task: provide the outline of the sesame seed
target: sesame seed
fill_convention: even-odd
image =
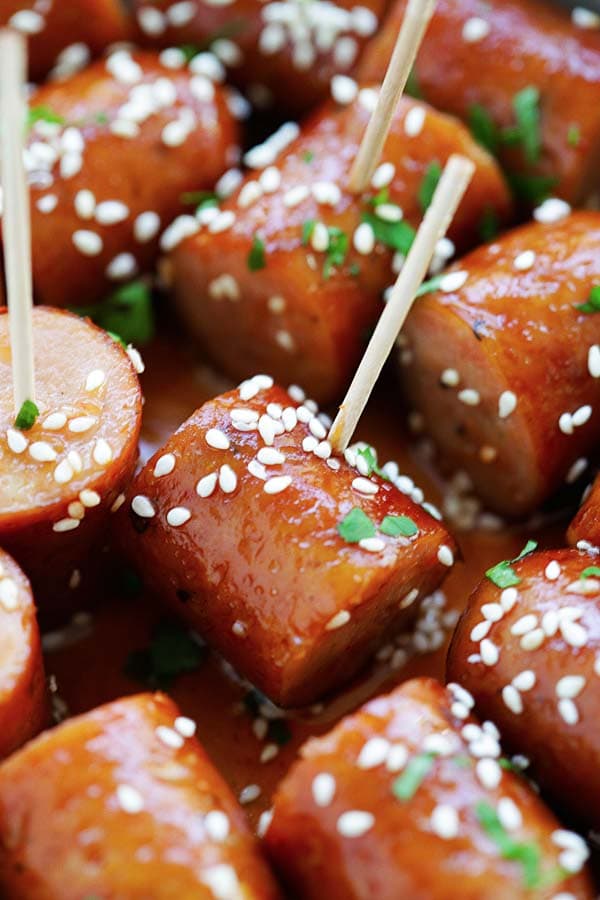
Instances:
[[[135,514],[142,518],[152,518],[157,514],[154,506],[147,496],[143,495],[136,495],[131,502],[131,508]]]
[[[206,433],[205,438],[207,444],[214,449],[223,450],[228,450],[230,447],[230,443],[229,439],[225,433],[219,429],[213,428]]]
[[[334,207],[341,201],[341,191],[336,183],[327,181],[318,181],[313,184],[311,189],[314,199],[320,204]]]
[[[511,415],[512,412],[516,409],[517,403],[517,397],[512,391],[508,390],[502,393],[499,398],[498,411],[499,418],[504,419]]]
[[[584,405],[576,410],[572,415],[572,423],[574,427],[579,427],[585,424],[590,418],[592,414],[592,407],[589,405]]]
[[[173,749],[180,749],[184,744],[184,739],[178,732],[171,728],[163,725],[158,725],[155,730],[155,733],[158,740],[166,746]]]
[[[329,620],[325,626],[325,630],[329,631],[338,629],[338,628],[342,627],[350,621],[352,615],[345,609],[340,611]]]
[[[517,715],[521,714],[523,710],[523,704],[521,696],[518,689],[513,685],[505,685],[502,690],[502,698],[505,705],[510,711]]]
[[[373,175],[371,181],[372,188],[379,190],[387,186],[392,182],[395,175],[395,166],[390,162],[384,162],[378,166]]]
[[[68,459],[63,459],[57,466],[54,471],[53,476],[54,480],[59,484],[65,484],[72,480],[75,473]]]
[[[221,466],[218,477],[219,486],[224,493],[229,494],[233,493],[236,490],[238,481],[235,473],[229,465],[226,464]]]
[[[250,784],[243,788],[239,795],[239,802],[243,805],[253,802],[260,796],[261,790],[259,786],[255,784]]]
[[[219,810],[210,810],[204,818],[204,823],[207,834],[211,840],[218,842],[224,842],[230,833],[230,824],[228,816],[223,812]]]
[[[171,452],[160,456],[155,465],[153,471],[153,475],[157,478],[165,476],[169,474],[174,470],[176,462],[175,456]]]
[[[71,420],[68,426],[68,430],[73,433],[84,433],[92,428],[97,422],[97,418],[90,416],[80,416]]]
[[[352,484],[352,489],[361,494],[368,496],[372,496],[378,493],[379,489],[377,484],[364,477],[358,477],[353,479]]]
[[[149,7],[143,7],[137,11],[137,21],[142,31],[149,36],[160,36],[166,29],[167,25],[165,17],[160,10]]]
[[[377,736],[368,740],[363,746],[358,756],[356,764],[360,769],[367,770],[375,768],[383,764],[386,760],[390,747],[389,741],[382,737]]]
[[[491,621],[483,621],[474,626],[471,631],[470,636],[471,641],[478,643],[487,636],[490,630],[492,625]]]
[[[449,567],[453,566],[454,562],[454,556],[451,548],[446,545],[441,545],[437,553],[437,558],[440,563],[445,566]]]
[[[564,699],[573,699],[578,696],[585,686],[586,680],[584,676],[569,675],[561,678],[556,685],[556,693],[559,698]]]
[[[520,641],[520,647],[524,650],[533,651],[539,648],[543,643],[546,636],[542,628],[537,628],[523,635]]]
[[[336,782],[334,777],[328,773],[323,772],[315,776],[312,783],[312,794],[315,804],[322,808],[329,806],[333,800],[336,790]]]
[[[478,43],[490,34],[491,28],[490,24],[484,19],[479,17],[470,17],[464,24],[462,32],[463,40],[467,43]]]
[[[576,706],[572,699],[566,698],[558,700],[558,710],[559,714],[565,723],[569,725],[576,725],[579,720],[579,714]]]
[[[303,185],[299,185],[290,189],[284,194],[283,199],[284,205],[289,208],[292,208],[297,206],[307,199],[310,193],[308,188]]]
[[[56,460],[57,455],[53,448],[46,442],[42,441],[38,441],[32,443],[29,447],[29,452],[32,458],[40,462],[51,462]]]
[[[518,597],[518,592],[514,587],[503,589],[500,598],[500,602],[505,612],[510,612],[517,601]]]
[[[351,810],[342,814],[337,821],[337,830],[343,837],[352,838],[360,837],[368,832],[373,826],[375,822],[374,816],[369,812],[358,810]]]
[[[40,33],[44,28],[46,23],[43,16],[39,13],[33,10],[21,10],[14,13],[10,18],[8,23],[11,27],[25,35],[31,35]]]
[[[82,504],[78,501],[74,501],[69,504],[67,510],[70,517],[80,520],[84,518],[85,514],[85,509]]]
[[[490,639],[484,639],[480,645],[481,661],[487,666],[494,666],[498,662],[499,656],[499,649]]]
[[[557,580],[561,574],[561,570],[560,565],[556,560],[552,560],[545,568],[545,576],[548,580],[553,581]]]
[[[274,166],[268,166],[261,174],[259,178],[259,182],[264,192],[268,194],[275,193],[279,188],[281,184],[281,174],[278,168]]]
[[[92,191],[84,189],[77,192],[74,199],[74,206],[77,216],[84,220],[89,220],[93,218],[96,207],[96,198]]]
[[[439,287],[443,293],[452,293],[461,289],[465,284],[468,279],[468,272],[461,270],[451,272],[441,277]]]
[[[553,224],[569,216],[572,211],[570,205],[560,198],[549,198],[534,210],[533,217],[537,222],[545,224]]]
[[[183,716],[178,716],[175,720],[174,727],[177,732],[185,738],[190,738],[194,736],[196,732],[196,723],[190,718]]]
[[[532,614],[528,614],[518,619],[510,628],[512,635],[522,635],[536,628],[538,623],[538,619],[536,615]]]
[[[198,232],[200,225],[194,216],[187,215],[180,215],[169,225],[163,233],[160,240],[160,247],[163,251],[168,252],[174,249],[182,241]]]
[[[487,604],[483,604],[481,608],[482,616],[491,622],[498,622],[504,617],[504,610],[500,604],[496,603],[489,603]]]
[[[272,447],[264,447],[259,449],[257,456],[259,462],[265,465],[279,465],[284,463],[286,458],[284,454]]]
[[[73,243],[80,253],[86,256],[97,256],[102,252],[103,246],[102,238],[96,233],[89,230],[78,230],[73,233],[72,238]]]
[[[448,387],[454,387],[458,385],[460,381],[460,376],[459,372],[455,369],[451,368],[446,368],[441,374],[440,378],[440,382],[444,385]]]
[[[79,493],[79,499],[82,505],[86,508],[94,508],[101,504],[101,497],[95,490],[85,489]]]
[[[41,197],[36,201],[36,206],[39,211],[44,214],[48,214],[54,211],[58,204],[58,197],[54,194],[48,194]]]
[[[560,623],[560,630],[564,639],[570,646],[579,647],[585,646],[587,642],[587,631],[579,624],[563,618]]]
[[[512,683],[517,690],[526,692],[532,689],[536,683],[536,674],[531,670],[524,670],[512,679]]]
[[[404,128],[405,134],[409,137],[415,137],[420,135],[424,127],[426,116],[425,108],[421,106],[415,106],[409,110],[404,120]]]
[[[439,804],[434,809],[431,816],[431,827],[434,833],[439,837],[446,840],[455,838],[458,834],[459,828],[459,817],[455,808],[447,804]]]
[[[9,428],[6,433],[7,443],[10,450],[16,454],[21,454],[27,449],[28,441],[22,433],[13,429]]]
[[[116,791],[118,802],[123,811],[130,814],[134,814],[142,811],[144,807],[143,797],[137,789],[127,784],[119,784]]]
[[[147,243],[155,237],[160,229],[161,221],[157,213],[153,211],[147,211],[138,215],[135,220],[133,228],[134,232],[134,237],[137,242],[143,244]]]
[[[473,389],[468,388],[460,391],[457,395],[458,400],[464,404],[470,406],[475,406],[479,405],[480,401],[480,395],[478,391]]]
[[[498,801],[497,811],[498,817],[504,828],[510,831],[519,829],[522,825],[522,815],[518,807],[510,797],[503,797]]]
[[[269,479],[264,483],[263,488],[264,492],[271,495],[278,494],[287,489],[292,484],[292,477],[285,475],[283,476],[276,476]]]
[[[340,105],[347,105],[351,103],[356,99],[358,92],[358,86],[355,80],[345,75],[337,74],[332,77],[330,85],[332,98]]]
[[[483,787],[490,790],[494,790],[499,786],[502,776],[502,771],[495,759],[487,758],[479,759],[476,765],[476,774]]]
[[[364,256],[372,254],[375,244],[375,234],[371,225],[367,222],[363,222],[355,229],[353,236],[353,245],[357,252]]]
[[[74,450],[70,450],[67,455],[67,459],[74,473],[81,473],[83,469],[83,463],[80,454]]]
[[[403,744],[395,744],[390,747],[387,755],[386,764],[387,770],[391,772],[399,772],[404,768],[408,760],[408,750]]]
[[[87,377],[85,384],[85,390],[88,392],[94,392],[106,382],[106,375],[104,371],[100,369],[96,369],[91,371]]]
[[[94,215],[95,219],[99,224],[108,226],[119,223],[126,220],[130,213],[129,209],[124,203],[114,200],[109,200],[98,203],[95,209]]]
[[[572,11],[572,21],[575,26],[584,29],[595,29],[600,28],[600,15],[592,10],[582,7],[577,6]]]
[[[76,529],[80,525],[80,520],[72,518],[65,518],[53,524],[53,531],[57,533],[61,533],[71,531]]]
[[[4,577],[0,582],[0,603],[6,611],[10,612],[15,611],[18,607],[18,587],[12,578]]]
[[[131,278],[137,274],[138,268],[137,260],[133,254],[129,253],[120,253],[110,261],[105,270],[106,277],[112,280],[117,281]]]
[[[191,513],[189,509],[179,506],[171,509],[167,512],[166,519],[168,524],[173,527],[179,527],[188,522],[191,517]]]

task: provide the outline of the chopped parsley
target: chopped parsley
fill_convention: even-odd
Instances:
[[[567,141],[570,147],[576,147],[579,145],[581,138],[581,132],[580,127],[576,124],[570,124],[567,135]]]
[[[470,130],[475,140],[493,155],[497,153],[499,142],[499,133],[496,124],[487,110],[483,105],[475,103],[470,106],[468,114],[468,121]]]
[[[488,579],[498,587],[503,589],[514,586],[521,583],[521,579],[515,572],[511,566],[533,552],[537,546],[537,541],[529,540],[519,555],[511,560],[505,560],[488,569],[485,574]]]
[[[517,841],[511,837],[502,824],[494,808],[488,803],[480,800],[475,807],[476,817],[483,830],[498,848],[502,858],[517,862],[522,866],[523,881],[526,888],[533,889],[540,885],[541,874],[540,870],[541,854],[539,847],[531,842]]]
[[[503,130],[502,135],[503,142],[509,144],[522,144],[525,158],[529,164],[536,164],[540,160],[542,145],[541,130],[540,93],[537,87],[529,86],[516,94],[513,99],[513,108],[516,120],[516,125]]]
[[[345,261],[349,246],[349,242],[347,234],[339,228],[335,226],[328,227],[329,239],[329,244],[326,253],[326,257],[323,269],[323,275],[324,279],[328,279],[333,268],[342,265]]]
[[[423,213],[427,210],[431,203],[434,194],[442,174],[442,167],[438,161],[434,161],[429,164],[419,188],[418,197]]]
[[[395,797],[400,801],[405,802],[411,799],[433,767],[436,756],[434,753],[422,753],[415,756],[410,759],[401,775],[393,782],[392,791]]]
[[[31,400],[27,398],[22,405],[15,419],[15,427],[23,431],[26,431],[32,428],[39,414],[39,410],[35,403]]]
[[[151,292],[146,282],[142,280],[137,280],[119,288],[101,302],[93,306],[71,309],[78,315],[89,318],[97,325],[125,344],[144,345],[153,338],[155,330],[153,313]]]
[[[400,536],[407,537],[411,537],[419,533],[419,529],[413,519],[405,515],[386,515],[380,526],[380,531],[387,536],[396,537]]]
[[[301,240],[303,246],[307,246],[313,233],[316,223],[316,219],[308,219],[303,223]]]
[[[205,647],[199,643],[183,625],[176,621],[168,619],[160,621],[153,632],[148,647],[132,652],[126,662],[124,671],[127,676],[151,688],[168,690],[179,675],[195,671],[203,661],[205,656]]]
[[[308,164],[312,163],[315,157],[314,151],[310,150],[308,150],[303,152],[302,156],[302,160],[307,164]]]
[[[27,116],[27,131],[31,130],[35,123],[42,121],[53,124],[64,125],[66,120],[61,116],[56,113],[49,107],[44,105],[29,108]]]
[[[257,271],[266,267],[265,243],[256,233],[253,238],[252,245],[247,258],[247,264],[250,271]]]
[[[557,183],[557,179],[551,176],[535,175],[526,175],[519,173],[511,173],[507,175],[507,179],[515,196],[521,200],[528,204],[539,205],[551,195],[553,189]]]
[[[575,308],[584,313],[589,314],[600,312],[600,285],[596,285],[591,290],[587,301],[581,304],[575,304]]]
[[[423,99],[423,95],[419,83],[417,73],[414,67],[410,71],[404,92],[409,96],[415,99]]]
[[[389,187],[385,186],[375,195],[371,198],[370,202],[373,207],[376,208],[380,205],[386,204],[390,202],[390,196]]]
[[[179,46],[178,48],[183,54],[185,58],[186,63],[188,63],[197,55],[204,49],[199,45],[191,43],[187,43]]]
[[[410,250],[416,234],[415,230],[403,219],[398,222],[389,222],[384,220],[369,212],[363,212],[361,217],[362,221],[370,224],[377,240],[386,246],[401,253],[406,256]]]
[[[374,523],[364,511],[358,507],[354,507],[337,526],[338,533],[346,543],[358,543],[362,540],[376,536],[376,528]]]
[[[417,298],[436,291],[440,288],[443,276],[439,275],[432,278],[422,283],[416,295]]]
[[[600,567],[596,566],[589,566],[583,570],[580,576],[581,579],[586,579],[592,577],[600,577]]]
[[[383,470],[379,467],[376,454],[374,448],[368,445],[357,451],[358,456],[362,457],[367,464],[368,468],[367,477],[371,475],[374,472],[386,481],[390,480]]]
[[[190,192],[185,192],[180,195],[180,202],[186,205],[195,205],[199,210],[210,206],[218,206],[219,202],[217,195],[213,192],[207,191],[188,191]]]

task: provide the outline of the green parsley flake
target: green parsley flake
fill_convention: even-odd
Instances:
[[[428,167],[419,188],[418,197],[423,213],[427,210],[431,203],[434,194],[442,174],[442,167],[438,161],[433,161]]]
[[[29,108],[27,116],[27,131],[31,130],[35,123],[42,121],[53,124],[64,125],[66,120],[61,116],[54,112],[50,107],[43,105]]]
[[[512,570],[512,565],[533,552],[537,547],[537,541],[529,540],[526,545],[518,556],[511,560],[504,560],[487,570],[485,574],[488,579],[498,587],[502,589],[509,587],[515,586],[521,583],[521,578]]]
[[[247,258],[247,264],[250,271],[257,271],[266,267],[265,243],[258,235],[254,235],[252,245]]]
[[[199,209],[203,209],[212,206],[219,206],[219,200],[217,196],[214,192],[206,191],[189,191],[181,194],[180,199],[181,203],[188,205],[195,205]]]
[[[15,427],[23,431],[26,431],[32,428],[39,414],[39,410],[35,403],[29,399],[26,399],[22,405],[15,419]]]
[[[428,281],[423,282],[416,294],[417,298],[436,291],[440,288],[442,281],[443,276],[440,275],[428,280]]]
[[[307,246],[313,233],[316,223],[316,219],[309,219],[303,223],[301,240],[303,246]]]
[[[378,465],[376,452],[373,447],[368,445],[361,448],[357,452],[358,456],[365,460],[368,466],[367,477],[371,475],[374,472],[386,481],[390,480],[383,470]]]
[[[302,155],[302,160],[307,164],[308,164],[312,163],[315,157],[314,151],[310,150],[306,150]]]
[[[583,570],[580,576],[581,579],[586,579],[592,577],[600,577],[600,567],[596,566],[589,566]]]
[[[396,537],[400,536],[407,537],[411,537],[419,533],[419,529],[413,519],[405,515],[386,515],[380,526],[380,531],[387,536]]]
[[[377,194],[372,197],[370,201],[369,201],[374,208],[376,208],[380,205],[386,204],[390,202],[390,196],[389,187],[386,186],[380,190]]]
[[[469,109],[468,116],[468,121],[470,130],[475,140],[493,155],[497,153],[499,142],[499,134],[498,129],[490,114],[485,107],[480,104],[472,104]]]
[[[502,140],[507,144],[521,143],[527,162],[533,165],[540,161],[542,145],[541,131],[540,94],[538,88],[529,86],[516,94],[513,100],[513,107],[517,124],[513,127],[506,129],[502,132]]]
[[[407,222],[402,219],[398,222],[388,222],[369,212],[363,212],[361,220],[370,224],[373,229],[376,240],[388,247],[401,253],[406,257],[413,243],[416,232]]]
[[[488,803],[484,801],[479,801],[475,808],[477,819],[482,828],[499,850],[502,858],[518,862],[522,867],[523,882],[526,888],[533,889],[540,885],[541,874],[540,870],[541,854],[539,847],[531,842],[519,842],[510,836],[502,824],[494,808]]]
[[[337,526],[338,532],[344,541],[348,543],[358,543],[362,540],[376,536],[376,528],[374,523],[364,511],[358,507],[354,507]]]
[[[182,624],[172,620],[163,620],[155,627],[148,647],[131,653],[125,665],[125,674],[132,679],[142,683],[148,687],[166,690],[170,688],[176,678],[182,674],[195,671],[205,658],[205,647],[198,642]]]
[[[153,338],[155,330],[151,292],[146,282],[142,280],[137,280],[119,288],[101,302],[93,306],[71,309],[78,315],[89,318],[97,325],[125,344],[144,345]]]
[[[575,304],[575,308],[586,314],[591,314],[600,312],[600,285],[596,285],[591,290],[587,301],[581,304]]]
[[[394,782],[392,786],[392,792],[397,799],[403,802],[410,800],[415,794],[422,783],[433,767],[436,756],[434,753],[421,753],[411,758],[407,764],[403,772]]]
[[[417,74],[415,68],[412,68],[409,75],[405,88],[405,93],[409,96],[415,99],[423,99],[423,95],[419,83]]]
[[[557,180],[555,177],[538,175],[526,175],[519,173],[511,173],[507,175],[507,179],[514,194],[518,199],[528,204],[538,206],[551,195],[553,189],[557,184]]]
[[[324,279],[328,279],[333,268],[340,266],[344,263],[348,250],[349,244],[348,235],[339,228],[334,226],[328,227],[329,239],[329,244],[326,253],[326,257],[323,269],[323,275]]]
[[[576,124],[570,124],[567,135],[567,141],[570,147],[576,147],[579,145],[581,138],[581,132],[580,127]]]

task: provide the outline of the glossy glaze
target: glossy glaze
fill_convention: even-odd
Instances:
[[[596,478],[589,491],[585,496],[581,506],[569,526],[567,533],[567,541],[572,546],[577,546],[579,542],[584,541],[596,547],[600,546],[600,480]]]

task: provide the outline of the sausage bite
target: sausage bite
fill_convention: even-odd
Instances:
[[[175,704],[162,694],[144,694],[113,702],[71,720],[41,735],[0,767],[0,886],[8,896],[27,900],[80,900],[84,897],[173,899],[174,898],[273,900],[280,895],[249,831],[242,810],[194,736],[196,723],[180,714]]]
[[[49,709],[40,639],[31,587],[23,572],[9,555],[0,549],[0,758],[7,756],[44,728],[49,722]]]
[[[600,437],[600,258],[600,214],[581,211],[552,224],[529,223],[465,257],[437,281],[438,290],[421,297],[412,309],[403,331],[401,384],[411,408],[420,414],[425,428],[437,444],[443,465],[467,471],[479,494],[491,509],[512,517],[533,512],[562,482],[574,479]]]
[[[39,87],[30,100],[31,125],[25,158],[31,187],[32,209],[32,248],[34,291],[39,302],[55,306],[88,306],[119,284],[152,267],[157,253],[159,233],[184,207],[183,193],[211,188],[236,155],[237,129],[223,90],[206,76],[187,69],[170,69],[160,63],[156,55],[118,51],[65,81]]]
[[[284,5],[260,0],[230,0],[226,3],[208,3],[203,0],[193,0],[184,7],[174,0],[133,0],[140,42],[153,46],[209,48],[227,69],[229,78],[239,85],[257,105],[263,107],[274,103],[289,115],[298,115],[312,108],[327,96],[331,79],[337,74],[348,75],[354,70],[369,38],[376,32],[389,0],[366,0],[359,5],[352,0],[338,0],[307,5],[300,0],[292,0]]]
[[[417,602],[437,587],[454,559],[454,543],[440,523],[373,469],[378,468],[372,451],[348,453],[350,463],[332,456],[325,429],[310,400],[306,405],[261,375],[202,406],[147,463],[131,485],[119,516],[122,547],[148,586],[198,630],[229,662],[274,701],[285,707],[309,704],[354,676],[385,635],[410,621]]]
[[[53,0],[42,2],[31,0],[3,0],[0,4],[0,25],[7,25],[27,36],[29,47],[29,75],[34,80],[41,80],[50,72],[52,77],[60,78],[72,73],[85,65],[111,43],[124,40],[128,35],[129,28],[122,3],[116,0]]]
[[[501,158],[512,178],[514,188],[523,200],[535,204],[551,193],[578,205],[588,200],[590,192],[600,188],[597,162],[600,149],[600,30],[581,27],[595,18],[585,10],[572,14],[542,0],[440,0],[417,58],[414,85],[420,95],[436,107],[453,114],[470,124],[475,135]],[[385,26],[367,48],[359,67],[359,77],[369,80],[382,79],[408,0],[397,0]]]
[[[600,477],[597,477],[570,525],[567,534],[568,543],[572,546],[577,546],[583,549],[600,547]]]
[[[461,249],[473,245],[486,218],[493,213],[500,222],[510,215],[510,203],[505,185],[493,160],[472,140],[463,125],[407,98],[399,104],[371,189],[358,199],[346,188],[349,171],[370,115],[375,91],[365,88],[347,105],[328,104],[316,114],[286,150],[280,152],[282,139],[295,131],[289,125],[245,157],[258,171],[247,176],[240,189],[219,209],[201,209],[196,222],[191,218],[183,223],[198,232],[177,245],[171,257],[174,299],[190,333],[197,337],[213,360],[233,378],[242,379],[257,371],[267,371],[280,381],[296,381],[323,404],[339,397],[351,378],[382,307],[382,292],[392,283],[432,193],[443,164],[453,152],[463,153],[476,163],[475,175],[448,234]],[[441,243],[441,265],[453,252],[452,243]],[[166,236],[168,248],[177,244],[175,233]]]
[[[120,502],[120,494],[131,477],[136,463],[142,404],[140,386],[131,359],[114,339],[87,321],[66,312],[39,307],[33,310],[36,398],[39,415],[21,430],[16,424],[13,403],[7,311],[0,312],[0,545],[14,556],[32,582],[35,597],[44,618],[51,619],[72,608],[90,593],[92,571],[106,532],[111,509]]]
[[[593,556],[573,550],[563,549],[534,553],[514,562],[506,561],[493,568],[472,595],[457,628],[448,656],[448,676],[473,693],[477,713],[497,721],[508,746],[531,759],[533,773],[541,786],[556,803],[596,829],[600,824],[600,736],[597,723],[598,684],[600,667],[600,571]]]
[[[400,896],[416,900],[495,900],[499,898],[591,898],[594,890],[583,866],[589,852],[580,836],[564,830],[523,779],[502,768],[497,730],[489,721],[480,726],[469,714],[472,698],[455,684],[445,688],[429,678],[408,681],[389,695],[376,698],[340,722],[324,737],[311,739],[301,750],[301,757],[277,789],[272,819],[265,834],[266,850],[287,884],[305,900],[327,897],[333,900],[397,900]]]

